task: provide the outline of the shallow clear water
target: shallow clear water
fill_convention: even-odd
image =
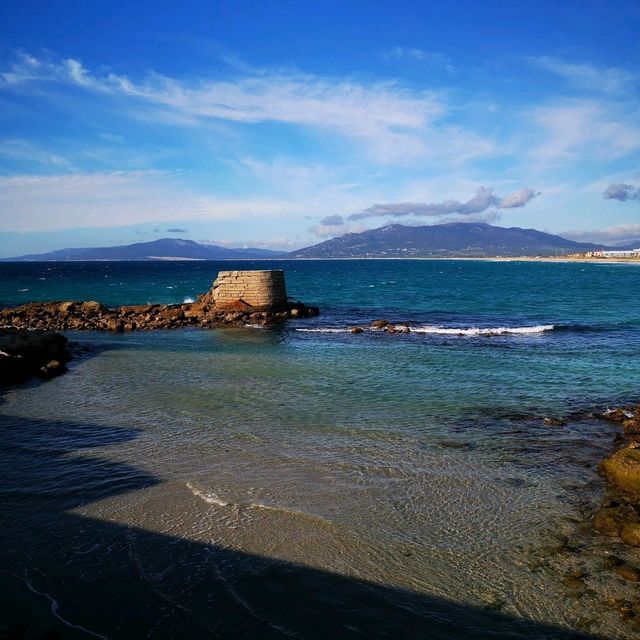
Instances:
[[[581,524],[604,490],[594,467],[611,446],[615,429],[582,414],[611,403],[637,400],[640,377],[640,269],[634,266],[433,261],[333,261],[329,262],[0,264],[0,306],[36,299],[95,299],[109,305],[145,302],[180,302],[207,289],[218,269],[284,267],[289,295],[320,306],[321,317],[290,322],[281,329],[182,330],[124,335],[85,333],[68,337],[97,346],[94,352],[73,362],[70,373],[51,382],[10,389],[0,403],[3,534],[2,563],[13,575],[59,603],[59,617],[105,637],[265,637],[287,635],[302,637],[399,637],[464,637],[564,637],[562,628],[587,630],[609,637],[634,637],[624,624],[602,604],[605,598],[624,595],[624,587],[598,570],[610,543],[584,532]],[[380,317],[413,327],[410,334],[351,333],[345,330]],[[586,566],[590,591],[574,598],[560,582],[562,574]],[[545,554],[542,550],[566,538],[588,545],[580,554]],[[143,604],[134,616],[123,604],[137,598]],[[565,425],[545,424],[543,417],[568,418]],[[95,607],[107,586],[111,604]]]

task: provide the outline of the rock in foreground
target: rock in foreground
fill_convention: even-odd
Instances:
[[[66,369],[65,363],[70,357],[67,340],[64,336],[57,333],[41,331],[29,331],[24,329],[10,328],[0,328],[0,384],[10,384],[22,382],[33,376],[48,378],[64,373]]]
[[[640,546],[640,446],[637,441],[640,430],[640,406],[633,411],[621,408],[608,411],[601,415],[604,419],[622,423],[624,430],[621,447],[602,461],[600,468],[608,484],[608,496],[594,517],[593,526],[601,534],[618,537],[626,544],[633,546]]]

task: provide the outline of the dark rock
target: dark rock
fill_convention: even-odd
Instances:
[[[52,332],[34,331],[10,327],[0,329],[0,384],[10,384],[22,382],[30,377],[38,375],[49,377],[65,372],[64,364],[70,357],[66,338],[60,334]]]

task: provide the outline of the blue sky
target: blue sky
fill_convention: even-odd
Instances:
[[[348,232],[381,226],[386,223],[431,224],[449,221],[485,221],[504,226],[532,227],[587,240],[615,242],[640,236],[640,5],[637,1],[493,2],[228,1],[206,2],[40,2],[5,0],[0,6],[0,257],[72,246],[105,246],[174,236],[225,245],[295,248]]]

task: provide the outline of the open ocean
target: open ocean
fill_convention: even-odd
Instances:
[[[613,551],[638,564],[640,553],[591,532],[588,520],[605,493],[596,465],[611,450],[618,427],[587,416],[589,412],[640,400],[640,265],[518,262],[373,260],[369,261],[78,263],[0,263],[0,307],[36,300],[97,300],[109,306],[150,302],[182,303],[207,290],[220,269],[283,268],[289,296],[320,307],[321,315],[273,329],[178,330],[124,334],[67,332],[69,338],[96,348],[71,362],[69,373],[48,382],[9,387],[0,397],[0,594],[5,617],[40,610],[42,624],[54,621],[68,638],[637,638],[607,601],[629,598],[634,587],[603,567]],[[350,333],[348,328],[380,318],[411,325],[410,334]],[[562,578],[582,571],[585,589],[571,589]]]

